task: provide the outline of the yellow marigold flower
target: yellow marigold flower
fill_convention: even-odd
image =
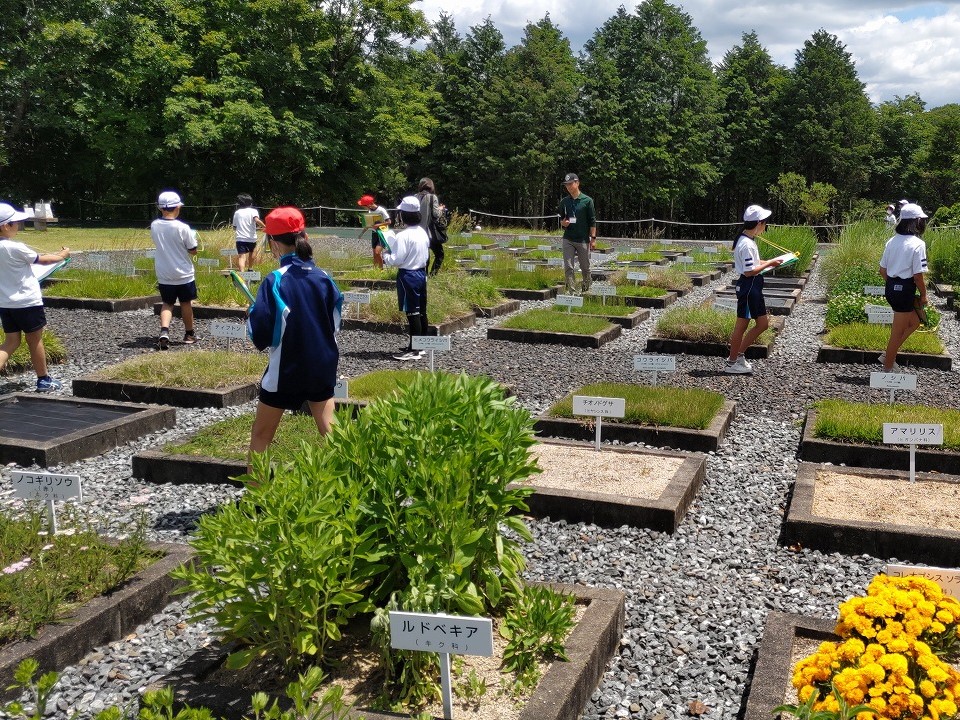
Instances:
[[[908,706],[913,714],[917,714],[922,712],[925,704],[923,698],[915,694],[910,694],[908,698]]]
[[[946,681],[948,676],[946,671],[941,667],[937,665],[927,668],[928,677],[933,681],[937,683],[942,683]]]
[[[806,702],[815,689],[812,685],[806,685],[798,689],[798,699],[802,702]]]
[[[897,653],[904,653],[908,651],[911,645],[906,640],[901,637],[891,639],[887,646],[890,652]]]
[[[883,712],[886,708],[887,704],[884,698],[880,697],[875,697],[870,700],[868,704],[872,707],[879,712]]]
[[[956,714],[958,710],[957,706],[953,701],[936,699],[931,701],[930,706],[935,709],[943,715],[950,717]]]
[[[903,655],[887,653],[876,661],[883,667],[897,673],[904,674],[907,672],[908,666],[907,659]]]
[[[871,683],[879,683],[883,681],[886,675],[884,668],[880,665],[876,663],[869,663],[862,667],[860,673]]]
[[[935,614],[936,619],[944,623],[949,624],[954,622],[955,618],[953,613],[945,609],[941,609]]]
[[[894,636],[888,628],[883,629],[878,631],[876,637],[877,642],[887,646]]]
[[[930,625],[930,630],[934,633],[939,634],[943,633],[946,629],[945,625],[938,621],[933,621]]]
[[[932,617],[936,611],[936,604],[926,600],[924,600],[917,603],[917,607],[920,613],[925,617]]]
[[[924,698],[933,698],[936,694],[937,691],[934,683],[927,679],[920,681],[919,689]]]

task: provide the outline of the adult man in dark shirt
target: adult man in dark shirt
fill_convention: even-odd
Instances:
[[[582,277],[582,292],[588,292],[591,283],[590,264],[590,251],[595,249],[597,232],[595,208],[592,198],[581,192],[579,178],[575,173],[567,173],[562,182],[569,196],[562,199],[559,207],[560,223],[564,229],[562,247],[563,251],[566,289],[568,293],[576,293],[574,259],[578,261]]]

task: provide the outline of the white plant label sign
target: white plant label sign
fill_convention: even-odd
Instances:
[[[917,375],[896,373],[880,372],[871,372],[870,377],[870,387],[875,388],[894,390],[910,390],[915,391],[917,388]]]
[[[369,304],[371,301],[371,292],[365,292],[345,291],[343,294],[343,300],[348,303]]]
[[[82,494],[81,479],[79,475],[70,475],[42,472],[12,471],[11,476],[14,496],[24,499],[49,501],[58,500],[74,500],[82,501]]]
[[[610,284],[600,283],[594,283],[591,287],[589,292],[591,294],[603,296],[616,296],[617,292],[616,286]]]
[[[210,331],[212,336],[230,339],[239,339],[243,340],[247,339],[247,329],[245,325],[236,323],[221,321],[212,321],[210,325]]]
[[[644,272],[627,272],[626,278],[631,281],[637,281],[635,282],[646,281],[648,278],[648,273]]]
[[[573,414],[600,417],[624,418],[625,414],[625,398],[616,398],[573,395]]]
[[[536,268],[535,264],[522,262],[518,264],[518,270],[526,272],[534,272]]]
[[[538,245],[536,250],[543,252],[549,252],[553,251],[553,246],[551,245]]]
[[[260,271],[244,271],[242,272],[238,272],[237,275],[247,282],[260,282],[262,278]]]
[[[448,351],[451,349],[451,338],[449,335],[443,336],[423,336],[413,335],[411,341],[413,350]]]
[[[717,246],[713,245],[710,245],[703,248],[703,252],[710,254],[717,254],[718,250]]]
[[[548,266],[555,267],[562,267],[564,263],[563,258],[559,257],[551,257],[547,258],[547,262]]]
[[[220,255],[227,257],[236,256],[238,255],[238,251],[234,248],[224,248],[220,250]]]
[[[555,298],[555,304],[559,306],[572,307],[583,307],[583,296],[563,295],[557,295]]]
[[[942,445],[944,440],[943,424],[896,423],[883,423],[883,444],[912,445]]]
[[[483,249],[482,245],[480,244],[469,244],[468,246],[468,250],[474,251],[478,251]]]
[[[493,644],[492,621],[488,618],[390,611],[391,647],[404,650],[438,652],[489,657],[493,656]]]
[[[884,309],[872,309],[867,312],[868,322],[872,324],[893,324],[894,314],[892,308],[886,308]]]
[[[865,285],[863,288],[863,294],[871,296],[885,296],[885,288],[882,286],[877,286]]]
[[[693,257],[686,255],[677,258],[677,262],[684,264],[693,264],[695,261]]]
[[[483,262],[488,263],[493,262],[494,258],[494,255],[490,254],[485,254],[480,256],[480,261]]]
[[[919,567],[907,565],[887,564],[883,573],[891,577],[904,577],[913,575],[920,576],[937,583],[946,594],[960,600],[960,570],[932,567]]]
[[[676,356],[646,355],[634,355],[633,359],[634,363],[634,370],[641,372],[676,372]]]
[[[735,312],[737,311],[737,302],[735,299],[719,298],[714,301],[713,305],[714,309]]]
[[[334,387],[334,399],[347,399],[349,396],[349,380],[346,378],[340,378]]]
[[[220,267],[220,260],[216,258],[198,258],[196,263],[200,266],[207,267]]]

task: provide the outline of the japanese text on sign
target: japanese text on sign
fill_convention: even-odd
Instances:
[[[561,295],[557,295],[555,299],[555,304],[560,306],[573,307],[583,307],[583,296]]]
[[[945,593],[960,600],[960,570],[931,567],[919,567],[904,565],[888,564],[885,568],[884,573],[891,577],[904,577],[914,575],[920,576],[937,583]]]
[[[391,647],[398,649],[491,657],[493,653],[492,621],[487,618],[438,614],[426,614],[390,611],[390,623]]]
[[[550,257],[552,258],[547,258],[547,262],[548,266],[554,266],[556,267],[563,266],[564,262],[563,258],[559,257]]]
[[[553,250],[553,246],[551,245],[538,245],[536,250],[543,252],[549,252]]]
[[[892,324],[894,315],[893,310],[888,308],[889,309],[883,309],[869,310],[867,313],[868,322],[872,324]]]
[[[220,267],[220,260],[217,258],[198,258],[196,263],[200,266],[209,267]]]
[[[689,256],[681,256],[677,258],[677,262],[685,264],[693,264],[695,261],[693,257]]]
[[[703,248],[703,252],[711,254],[717,254],[718,250],[717,246],[713,245],[709,245],[711,246],[706,246]]]
[[[676,356],[639,355],[634,355],[634,370],[644,372],[674,372],[676,369]]]
[[[648,274],[645,272],[628,272],[626,276],[628,280],[633,281],[646,281],[648,278]]]
[[[482,250],[483,248],[481,244],[469,244],[468,246],[468,250],[476,251],[478,250]]]
[[[870,387],[874,388],[898,390],[917,390],[917,376],[909,374],[878,372],[871,372],[870,377]]]
[[[235,323],[220,321],[212,321],[210,325],[211,336],[234,339],[247,339],[247,330],[245,325]]]
[[[530,272],[534,272],[536,268],[535,264],[529,263],[524,263],[522,262],[518,264],[518,269],[521,271]]]
[[[15,496],[23,499],[56,500],[82,499],[82,493],[80,475],[62,475],[50,473],[13,471],[11,475],[14,493]]]
[[[234,248],[224,248],[219,251],[222,256],[238,256],[238,251]]]
[[[343,291],[343,301],[349,303],[369,304],[371,301],[371,293],[369,292]]]
[[[417,350],[449,351],[451,348],[451,340],[450,336],[424,336],[414,335],[411,340],[412,344],[412,349]]]
[[[596,283],[591,286],[589,292],[590,294],[602,296],[615,296],[617,292],[616,286],[610,284]]]
[[[244,271],[242,272],[238,272],[237,275],[247,282],[260,282],[262,278],[260,271]]]
[[[873,296],[885,296],[885,290],[884,286],[879,286],[865,285],[863,288],[863,294]]]
[[[883,423],[883,443],[888,444],[917,445],[942,445],[944,440],[943,424],[919,424],[897,423]]]
[[[587,396],[579,396],[575,395],[573,398],[573,414],[578,415],[586,415],[600,417],[610,417],[621,418],[625,416],[625,402],[624,398],[614,398]]]

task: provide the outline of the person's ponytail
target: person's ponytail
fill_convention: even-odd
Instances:
[[[298,257],[302,260],[307,261],[313,259],[313,251],[306,234],[302,232],[297,237],[295,243],[295,250]]]

